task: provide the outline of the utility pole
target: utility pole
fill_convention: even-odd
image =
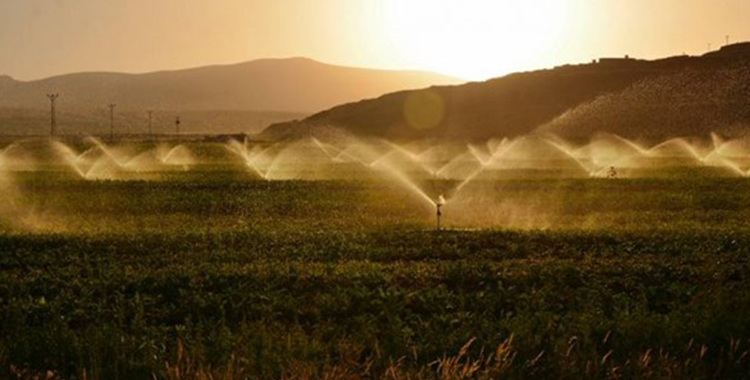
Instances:
[[[710,43],[708,43],[708,52],[711,52],[712,50],[712,44]]]
[[[728,46],[730,41],[730,37],[731,36],[727,35],[725,37],[725,46]]]
[[[110,110],[110,139],[113,143],[114,139],[114,111],[117,105],[118,104],[113,103],[109,103],[108,106]]]
[[[148,134],[151,136],[153,136],[153,125],[152,121],[153,117],[153,110],[148,110]]]
[[[176,134],[178,137],[179,139],[180,133],[180,127],[181,121],[179,116],[177,116],[175,122],[176,130]]]
[[[51,138],[54,138],[57,132],[56,109],[56,100],[61,96],[57,93],[52,94],[47,94],[48,99],[50,100],[51,106],[50,112],[51,122],[51,127],[50,134]]]

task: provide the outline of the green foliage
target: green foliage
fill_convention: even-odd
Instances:
[[[88,182],[29,174],[19,185],[36,229],[23,232],[12,224],[0,238],[0,370],[3,375],[53,372],[67,378],[111,379],[174,378],[175,368],[194,373],[230,373],[273,379],[304,372],[305,377],[344,377],[342,368],[361,377],[412,376],[416,377],[539,378],[745,378],[750,370],[750,233],[743,179],[603,181],[513,181],[496,184],[506,199],[566,199],[565,204],[544,215],[550,220],[572,221],[545,229],[431,231],[432,211],[398,188],[367,182],[262,182],[219,174],[185,173],[182,177],[152,182]],[[470,226],[468,216],[453,225]],[[596,223],[574,224],[595,217]]]

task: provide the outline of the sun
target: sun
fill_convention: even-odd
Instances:
[[[522,70],[539,64],[542,57],[561,40],[566,23],[567,11],[567,1],[559,0],[387,0],[386,7],[387,32],[392,46],[407,63],[432,70],[455,75],[469,79],[483,79],[517,70]]]

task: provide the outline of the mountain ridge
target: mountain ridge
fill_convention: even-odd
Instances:
[[[504,77],[452,86],[435,86],[428,89],[400,91],[384,95],[379,98],[341,105],[313,115],[301,121],[281,123],[269,127],[260,137],[270,139],[288,138],[303,130],[308,131],[312,125],[339,128],[355,134],[395,139],[447,138],[469,140],[496,137],[513,137],[536,132],[544,127],[544,132],[555,132],[555,128],[549,125],[562,116],[603,96],[612,96],[612,102],[633,101],[638,94],[620,98],[613,96],[645,82],[643,89],[658,78],[673,75],[674,84],[656,83],[677,92],[696,90],[685,83],[679,83],[680,77],[674,74],[690,70],[708,73],[708,77],[750,63],[750,43],[742,43],[727,46],[718,51],[699,56],[677,56],[654,60],[642,60],[630,58],[603,58],[587,64],[565,65],[549,69],[510,74]],[[416,128],[407,115],[407,104],[412,98],[439,98],[444,110],[439,122],[429,128]],[[704,81],[703,87],[719,87],[706,93],[733,91],[731,96],[721,96],[721,101],[732,103],[723,108],[737,107],[743,92],[734,90],[738,84],[727,80],[714,83]],[[650,136],[679,134],[680,129],[668,123],[671,127],[663,130],[651,125],[618,127],[621,133]],[[690,125],[689,132],[709,132],[709,127],[715,129],[717,123],[702,122],[699,113],[693,113],[690,120],[682,120]],[[587,111],[588,120],[581,119],[581,123],[596,121],[599,126],[618,125],[617,112],[607,113],[608,120],[596,120],[597,115]],[[750,123],[750,115],[730,110],[731,117],[718,123]],[[650,96],[654,106],[670,108],[665,96]],[[576,121],[568,119],[564,129],[566,133],[577,130]],[[638,108],[619,106],[610,109],[638,112]],[[686,96],[678,99],[689,102],[697,102],[699,98]]]
[[[230,63],[208,64],[200,66],[194,66],[182,68],[153,70],[154,71],[136,72],[126,72],[102,70],[88,71],[79,71],[53,75],[41,78],[27,80],[17,79],[10,75],[4,74],[0,74],[0,80],[8,79],[18,83],[29,83],[46,81],[51,79],[82,75],[95,74],[111,74],[125,76],[145,76],[159,74],[165,74],[183,72],[197,71],[205,69],[226,68],[255,64],[294,62],[318,64],[334,68],[349,69],[368,71],[391,73],[406,73],[435,75],[440,76],[458,81],[464,81],[463,79],[435,72],[424,70],[410,70],[388,69],[364,67],[351,66],[327,63],[312,58],[300,56],[290,56],[292,57],[274,58],[261,58],[252,60]]]
[[[401,89],[425,87],[435,83],[459,83],[459,79],[429,72],[369,69],[326,64],[305,57],[263,59],[230,64],[212,65],[173,70],[165,70],[142,73],[125,73],[102,71],[64,74],[30,81],[17,81],[8,76],[0,76],[0,107],[45,108],[45,94],[49,92],[62,93],[61,102],[73,108],[90,108],[112,102],[120,103],[123,108],[138,109],[154,108],[180,110],[230,110],[311,113],[342,103],[376,96]]]

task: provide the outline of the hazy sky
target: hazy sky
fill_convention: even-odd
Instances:
[[[717,48],[724,44],[725,35],[730,35],[733,41],[750,40],[750,0],[0,0],[0,73],[27,80],[64,73],[93,70],[139,72],[236,62],[266,57],[304,56],[331,63],[365,67],[432,70],[470,79],[482,79],[511,72],[591,60],[596,57],[625,55],[652,58],[683,53],[696,54],[706,52],[708,42]]]

